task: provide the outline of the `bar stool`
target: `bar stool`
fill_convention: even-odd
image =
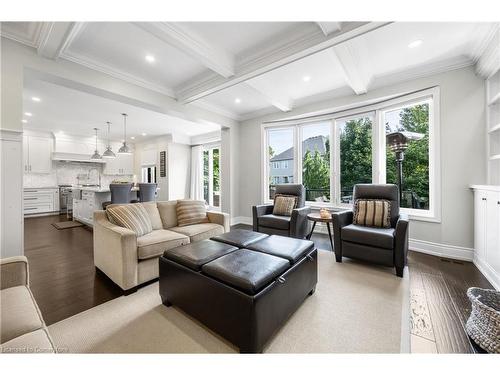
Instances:
[[[103,202],[103,210],[110,204],[124,204],[131,203],[132,199],[131,192],[132,186],[133,188],[133,183],[128,183],[124,184],[121,183],[117,184],[110,184],[111,197],[111,201]]]
[[[156,196],[157,184],[155,183],[140,183],[138,184],[139,188],[138,197],[140,202],[145,202],[154,201],[156,200]]]

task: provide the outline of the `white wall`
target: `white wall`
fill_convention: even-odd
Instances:
[[[468,67],[437,75],[418,79],[374,90],[364,95],[343,97],[307,105],[296,109],[286,115],[277,113],[241,122],[239,130],[239,195],[240,199],[239,214],[243,217],[251,217],[251,206],[261,202],[261,122],[293,116],[360,103],[374,99],[418,90],[434,86],[440,86],[441,134],[441,188],[442,218],[441,223],[435,223],[419,221],[412,221],[410,227],[410,238],[417,241],[412,241],[411,246],[420,248],[424,251],[435,251],[434,244],[449,245],[443,247],[455,253],[455,257],[471,259],[473,244],[473,196],[468,186],[473,183],[485,183],[486,178],[485,157],[485,85],[484,80],[476,76],[472,67]]]

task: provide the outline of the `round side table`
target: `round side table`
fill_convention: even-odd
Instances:
[[[322,218],[319,213],[311,213],[307,215],[308,220],[312,221],[313,223],[312,228],[309,234],[305,237],[309,240],[310,240],[317,222],[326,223],[332,251],[334,251],[333,244],[332,233],[330,227],[330,223],[332,223],[332,217],[328,218]]]

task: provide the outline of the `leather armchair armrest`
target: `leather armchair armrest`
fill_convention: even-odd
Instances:
[[[23,286],[21,285],[29,286],[29,271],[27,258],[24,256],[16,256],[12,257],[0,259],[0,289],[5,289],[17,286]]]
[[[341,232],[341,228],[353,223],[353,210],[347,210],[346,211],[336,212],[332,213],[332,220],[334,243],[334,250],[337,262],[342,262],[342,247]]]
[[[207,211],[207,216],[210,222],[213,223],[218,224],[223,226],[225,232],[229,232],[230,230],[230,215],[226,213],[213,211]]]
[[[394,261],[397,275],[401,277],[403,276],[403,270],[407,262],[407,256],[409,240],[409,221],[407,215],[401,214],[396,224],[395,231],[395,238]]]
[[[290,225],[290,236],[293,237],[302,239],[308,234],[309,222],[306,216],[311,212],[311,208],[306,206],[307,207],[297,208],[292,211]]]
[[[252,207],[253,219],[253,229],[254,231],[258,231],[258,218],[263,215],[272,214],[274,207],[274,205],[270,204],[266,205],[257,205]]]

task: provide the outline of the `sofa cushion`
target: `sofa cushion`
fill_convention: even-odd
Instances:
[[[293,238],[275,235],[272,235],[250,245],[246,248],[253,250],[258,251],[286,259],[292,264],[296,262],[314,249],[314,244],[312,241]]]
[[[163,229],[163,226],[161,218],[156,202],[144,202],[140,204],[142,204],[147,212],[152,225],[152,230]]]
[[[249,230],[241,229],[235,229],[217,236],[210,238],[213,240],[225,243],[241,248],[245,247],[268,236],[265,234]]]
[[[200,270],[203,265],[211,261],[236,250],[239,248],[223,243],[210,240],[204,240],[168,250],[164,252],[163,256],[168,259],[181,264],[196,271]]]
[[[24,334],[2,344],[1,349],[1,353],[8,353],[12,354],[19,353],[54,353],[55,351],[54,347],[46,328],[42,328],[35,331]]]
[[[269,215],[264,215],[259,217],[258,220],[259,226],[269,227],[274,228],[288,230],[290,226],[291,217],[289,216],[280,216],[272,214],[267,214]]]
[[[0,309],[1,315],[0,330],[0,344],[6,342],[14,338],[41,328],[43,324],[42,318],[31,292],[27,286],[17,286],[10,288],[0,290]]]
[[[170,230],[187,236],[190,238],[190,242],[196,242],[211,238],[212,237],[224,233],[224,227],[221,225],[213,223],[203,223],[201,224],[195,224],[187,226],[179,227],[173,227],[168,229]]]
[[[224,283],[234,287],[252,295],[257,293],[285,271],[289,266],[289,262],[285,259],[270,255],[246,249],[240,249],[214,260],[202,266],[202,272]]]
[[[297,202],[297,196],[291,196],[281,195],[277,194],[274,199],[273,214],[283,216],[291,216],[293,209],[296,208]]]
[[[177,215],[176,211],[177,201],[173,200],[174,201],[169,201],[157,202],[157,207],[159,211],[161,219],[163,225],[163,229],[166,229],[177,226]]]
[[[106,211],[109,217],[118,225],[130,229],[135,232],[137,236],[142,236],[151,232],[152,230],[152,223],[146,210],[142,204],[138,203],[119,205],[111,207],[107,207]]]
[[[379,228],[369,227],[352,224],[341,228],[341,238],[343,241],[347,241],[381,248],[390,249],[392,250],[394,245],[394,234],[395,230],[392,228]]]
[[[177,215],[177,220],[178,226],[185,226],[194,224],[205,223],[209,222],[208,219],[205,206],[205,202],[200,200],[178,200],[176,209]]]
[[[147,259],[160,256],[166,250],[179,246],[185,245],[189,243],[190,239],[185,235],[168,230],[161,229],[159,230],[155,230],[143,236],[137,238],[137,247],[138,259]]]
[[[391,202],[387,200],[369,199],[356,199],[354,205],[353,224],[361,225],[365,226],[383,228],[391,228]]]

